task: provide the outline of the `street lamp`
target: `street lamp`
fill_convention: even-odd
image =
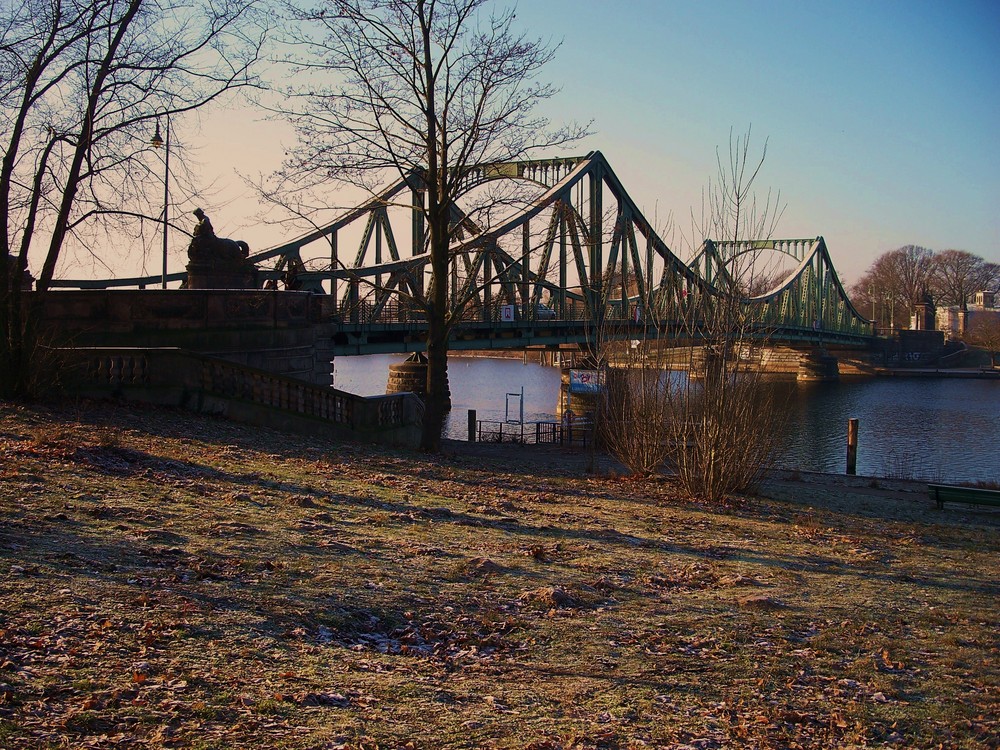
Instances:
[[[161,137],[159,121],[157,119],[155,132],[150,142],[154,149],[164,147],[164,162],[165,166],[164,175],[164,192],[162,252],[162,270],[161,285],[163,289],[167,289],[167,265],[168,243],[168,221],[169,187],[170,124],[169,116],[165,115],[165,132],[166,138]]]

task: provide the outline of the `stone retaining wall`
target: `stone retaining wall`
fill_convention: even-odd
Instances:
[[[332,298],[303,292],[248,290],[170,290],[83,290],[25,294],[26,305],[38,304],[41,322],[65,346],[98,346],[154,348],[177,347],[324,386],[332,385],[333,333],[330,321],[333,310]]]
[[[103,348],[59,349],[63,364],[62,388],[71,395],[95,398],[117,398],[181,407],[204,413],[219,414],[239,421],[285,430],[344,439],[416,447],[419,442],[424,406],[416,395],[408,393],[386,396],[363,397],[196,353],[175,349]]]

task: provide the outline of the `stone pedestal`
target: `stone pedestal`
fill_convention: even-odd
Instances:
[[[233,260],[210,262],[192,260],[186,267],[188,275],[186,289],[256,289],[255,268],[250,262],[243,259],[233,261]]]
[[[839,380],[839,368],[837,358],[830,354],[825,348],[818,347],[800,356],[797,380],[807,382],[834,382]]]
[[[23,274],[18,274],[18,260],[13,256],[8,254],[6,258],[9,276],[8,279],[12,289],[19,282],[20,289],[28,291],[32,289],[34,280],[28,269],[24,270]]]

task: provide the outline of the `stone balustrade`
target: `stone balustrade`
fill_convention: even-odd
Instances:
[[[363,397],[212,357],[173,348],[75,348],[59,350],[64,363],[62,385],[67,392],[75,395],[100,398],[113,397],[188,408],[201,412],[222,414],[239,421],[312,434],[325,434],[341,438],[394,444],[417,445],[423,414],[423,404],[417,396],[408,393],[369,397]]]

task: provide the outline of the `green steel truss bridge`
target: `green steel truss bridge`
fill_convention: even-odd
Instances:
[[[615,330],[618,338],[692,337],[691,306],[736,303],[750,322],[743,333],[779,344],[865,346],[873,340],[873,326],[852,304],[836,272],[824,239],[705,240],[693,261],[684,262],[667,245],[633,201],[602,154],[593,151],[585,156],[480,165],[463,175],[468,205],[454,207],[450,290],[454,349],[510,348],[592,342],[596,330]],[[422,350],[423,313],[419,300],[430,282],[426,232],[423,221],[424,186],[419,173],[412,173],[333,221],[295,239],[252,256],[264,287],[324,293],[337,325],[336,353],[341,355]],[[739,282],[738,269],[764,254],[785,260],[783,272],[762,292]],[[84,288],[157,286],[161,276],[107,281],[61,281],[58,286]],[[184,281],[185,273],[174,273],[167,280]]]

